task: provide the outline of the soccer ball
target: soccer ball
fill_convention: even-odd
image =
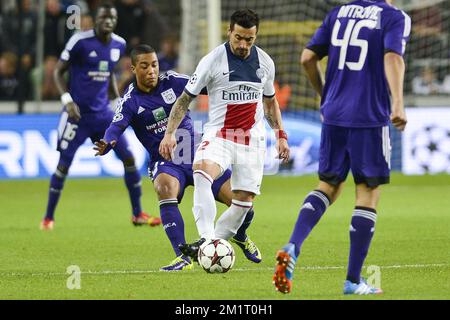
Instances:
[[[198,254],[198,259],[199,263],[207,273],[224,273],[228,271],[233,267],[235,260],[235,255],[234,250],[231,244],[227,241],[223,239],[213,239],[205,241],[200,247]]]

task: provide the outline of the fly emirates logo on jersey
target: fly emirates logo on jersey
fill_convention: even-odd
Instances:
[[[237,90],[235,91],[231,91],[223,90],[222,93],[222,100],[225,101],[241,102],[259,100],[261,96],[261,92],[260,89],[257,89],[247,85],[238,85]]]

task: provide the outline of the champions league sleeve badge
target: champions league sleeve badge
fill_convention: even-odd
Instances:
[[[112,121],[113,123],[121,121],[123,118],[123,114],[119,112],[117,112],[117,114],[116,112]]]
[[[189,83],[192,85],[194,85],[197,81],[198,78],[196,73],[194,73],[190,78]]]

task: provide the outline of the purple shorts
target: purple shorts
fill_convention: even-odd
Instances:
[[[184,194],[185,189],[189,186],[194,186],[193,177],[192,165],[188,164],[184,165],[177,165],[169,161],[158,161],[150,165],[148,170],[150,179],[154,181],[159,174],[165,173],[174,177],[178,180],[180,185],[180,189],[179,193],[177,197],[180,204]],[[222,186],[226,181],[230,179],[231,175],[231,170],[226,170],[219,178],[215,180],[212,186],[213,193],[216,200],[218,200],[219,192]]]
[[[92,142],[98,141],[103,138],[105,131],[109,126],[114,116],[114,112],[108,109],[103,112],[99,113],[82,115],[82,117],[78,123],[68,117],[68,113],[64,110],[61,114],[58,129],[58,140],[57,149],[60,153],[60,162],[67,167],[70,167],[76,152],[80,146],[84,143],[87,138],[90,138]],[[113,150],[121,161],[132,158],[133,155],[129,149],[128,144],[123,134],[119,139],[114,149]]]
[[[321,136],[319,167],[319,179],[332,185],[337,185],[346,180],[350,168],[354,178],[355,184],[365,183],[369,187],[375,187],[379,185],[389,183],[390,171],[390,160],[391,148],[389,136],[389,127],[361,128],[349,128],[323,124]]]

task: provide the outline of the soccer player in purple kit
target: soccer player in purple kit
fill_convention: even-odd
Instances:
[[[135,82],[131,84],[118,104],[115,116],[103,139],[95,143],[96,155],[104,155],[113,147],[128,126],[132,127],[137,137],[150,155],[149,173],[159,200],[160,213],[164,228],[174,250],[176,257],[171,263],[161,268],[162,271],[178,271],[191,269],[193,264],[190,258],[182,254],[178,246],[185,243],[184,224],[178,205],[182,200],[186,188],[193,183],[192,163],[194,155],[195,140],[193,126],[189,113],[184,117],[179,127],[178,136],[179,148],[173,161],[166,161],[159,153],[159,145],[164,136],[167,127],[168,117],[175,101],[182,93],[190,77],[170,71],[159,75],[158,59],[154,49],[147,45],[139,45],[131,52],[132,70],[136,78]],[[251,239],[246,235],[246,231],[252,221],[254,213],[252,209],[246,216],[244,221],[233,240],[241,248],[248,259],[256,263],[261,262],[261,255],[259,250]],[[232,195],[230,181],[231,173],[228,169],[212,186],[215,199],[230,206]]]
[[[62,191],[65,179],[77,150],[88,137],[94,142],[100,139],[113,118],[114,113],[109,106],[108,90],[110,85],[115,96],[120,97],[113,71],[114,67],[125,52],[126,44],[124,39],[113,33],[117,23],[117,11],[112,4],[105,2],[97,10],[94,29],[74,34],[67,43],[54,72],[55,83],[61,95],[61,100],[64,106],[58,127],[58,149],[60,156],[56,170],[50,181],[49,196],[46,214],[40,225],[42,230],[52,230],[54,226],[54,213]],[[140,199],[141,195],[141,180],[133,155],[130,151],[126,140],[123,136],[117,143],[114,150],[124,165],[125,172],[124,177],[132,205],[132,221],[134,225],[140,225],[147,224],[151,226],[161,225],[160,217],[153,217],[142,212]],[[69,85],[67,91],[63,74],[69,70]]]
[[[411,20],[405,13],[392,5],[392,1],[376,0],[358,0],[332,9],[302,53],[301,62],[314,88],[322,98],[320,111],[323,119],[319,166],[319,183],[317,189],[308,194],[301,209],[289,242],[276,255],[277,262],[273,282],[277,290],[283,293],[290,293],[294,269],[304,241],[329,206],[336,201],[351,168],[356,187],[356,200],[350,226],[350,248],[347,277],[344,283],[343,294],[357,294],[362,295],[383,293],[381,289],[372,287],[360,275],[374,233],[377,216],[376,208],[380,194],[380,185],[389,183],[390,167],[390,159],[389,120],[398,130],[403,131],[407,122],[403,102],[403,83],[405,68],[403,56],[411,28]],[[324,85],[318,63],[325,56],[329,57]]]

